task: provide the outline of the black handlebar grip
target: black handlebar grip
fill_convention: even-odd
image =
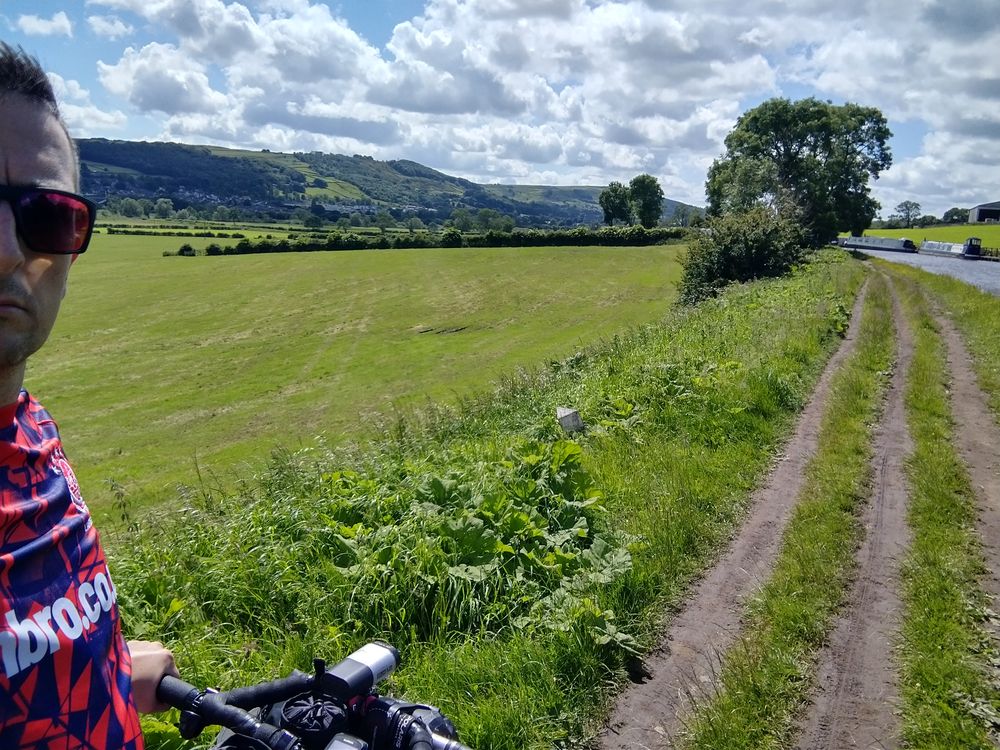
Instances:
[[[191,709],[200,692],[198,688],[176,677],[169,675],[164,675],[156,689],[157,698],[164,703],[183,710]]]
[[[242,687],[227,691],[223,694],[226,704],[240,708],[248,708],[277,703],[309,690],[313,685],[314,677],[303,673],[294,673],[288,677],[248,687]]]

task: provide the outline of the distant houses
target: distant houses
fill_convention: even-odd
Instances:
[[[971,209],[969,213],[969,223],[994,222],[1000,221],[1000,201],[982,204]]]

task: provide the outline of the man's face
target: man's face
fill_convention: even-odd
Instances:
[[[66,289],[67,276],[72,260],[71,256],[36,253],[27,249],[17,233],[14,216],[8,203],[3,200],[0,204],[0,371],[10,372],[14,368],[22,367],[25,360],[42,346],[51,331]],[[49,187],[69,191],[75,190],[75,157],[67,134],[55,116],[43,105],[16,94],[0,95],[0,185]]]

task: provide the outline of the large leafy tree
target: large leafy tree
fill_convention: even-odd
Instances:
[[[603,211],[605,223],[610,226],[617,220],[628,223],[632,221],[632,210],[629,190],[622,182],[613,181],[599,194],[599,203]]]
[[[648,229],[656,226],[662,214],[664,195],[663,191],[657,179],[650,174],[640,174],[630,181],[628,190],[631,199],[632,209],[642,226]]]
[[[746,210],[759,205],[771,206],[786,216],[796,216],[805,230],[808,242],[814,246],[823,245],[844,230],[859,234],[870,225],[880,205],[871,197],[869,183],[892,164],[891,152],[887,142],[892,133],[879,109],[854,104],[836,105],[811,98],[794,102],[776,97],[743,114],[725,141],[726,154],[710,166],[706,187],[709,215]]]

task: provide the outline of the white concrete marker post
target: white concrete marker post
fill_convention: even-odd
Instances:
[[[585,426],[577,410],[563,407],[557,407],[556,415],[562,429],[568,434],[584,431]]]

